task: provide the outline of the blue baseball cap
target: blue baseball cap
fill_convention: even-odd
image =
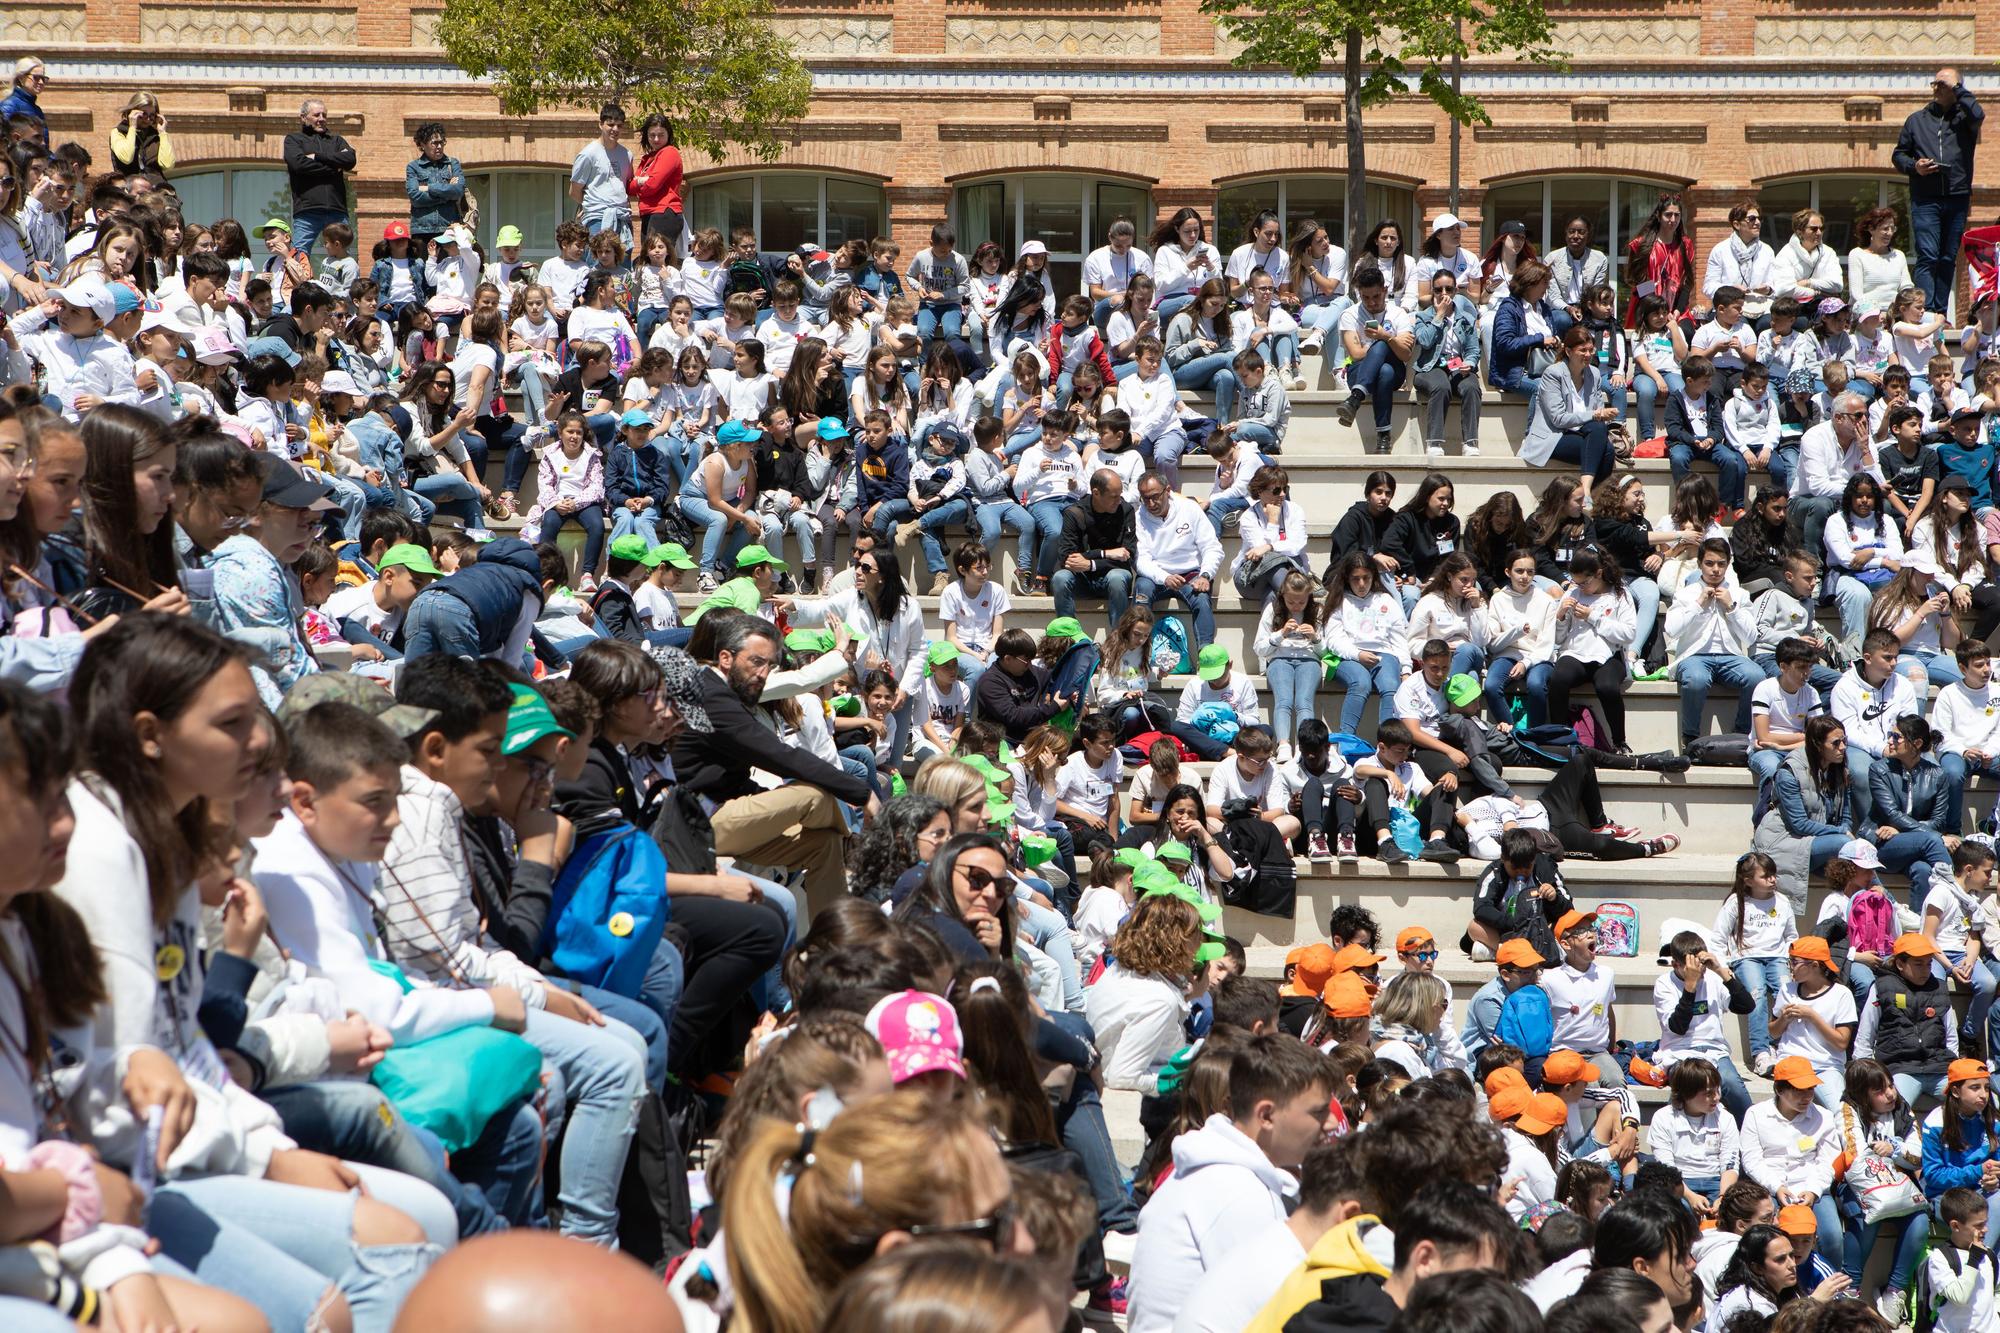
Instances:
[[[717,432],[716,439],[718,444],[724,446],[752,442],[762,437],[762,431],[751,423],[737,420],[732,420],[723,424]]]
[[[817,434],[823,440],[829,440],[849,438],[850,432],[841,420],[828,416],[818,419]]]
[[[108,284],[114,303],[115,315],[120,315],[141,309],[145,303],[134,287],[122,282],[114,282]]]
[[[620,419],[621,426],[632,427],[650,427],[654,424],[650,416],[644,410],[637,408],[631,408],[626,411]]]

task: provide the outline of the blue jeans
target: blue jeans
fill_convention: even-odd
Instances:
[[[1235,437],[1251,445],[1261,452],[1273,454],[1280,452],[1281,442],[1271,429],[1260,422],[1237,422],[1234,432]]]
[[[2000,778],[2000,757],[1992,757],[1977,763],[1970,762],[1963,753],[1945,753],[1939,756],[1939,763],[1945,779],[1948,796],[1948,826],[1939,831],[1948,834],[1960,834],[1964,833],[1963,822],[1964,790],[1970,773],[1977,772],[1989,778]]]
[[[618,1216],[617,1196],[639,1104],[646,1091],[643,1041],[632,1029],[614,1021],[601,1027],[556,1016],[540,1009],[528,1009],[525,1035],[561,1077],[571,1132],[561,1137],[562,1234],[603,1245],[615,1244]],[[550,1097],[552,1121],[559,1099]],[[552,1125],[548,1138],[558,1139]]]
[[[1906,1073],[1894,1073],[1891,1078],[1897,1090],[1907,1102],[1914,1104],[1919,1097],[1926,1095],[1941,1099],[1947,1087],[1947,1076],[1942,1073],[1930,1076],[1923,1076]]]
[[[393,508],[420,525],[426,525],[437,509],[433,503],[412,489],[406,489],[399,485],[376,486],[362,481],[360,485],[367,507]],[[465,488],[470,493],[469,485]]]
[[[581,218],[589,235],[593,237],[604,231],[612,231],[622,235],[628,231],[630,226],[630,211],[622,206],[585,211]]]
[[[1123,616],[1130,603],[1134,576],[1129,568],[1115,567],[1098,574],[1079,573],[1066,569],[1056,569],[1050,580],[1056,616],[1075,616],[1078,592],[1093,597],[1103,597],[1107,604],[1107,621],[1114,627]]]
[[[603,547],[605,532],[604,506],[594,502],[567,514],[551,508],[541,515],[539,536],[542,543],[554,543],[559,533],[569,522],[573,521],[583,530],[585,541],[580,570],[591,573],[596,571]]]
[[[1193,616],[1196,647],[1204,646],[1214,640],[1215,628],[1212,592],[1195,591],[1186,581],[1177,589],[1156,585],[1148,578],[1140,576],[1135,581],[1135,599],[1145,603],[1157,611],[1162,602],[1177,599],[1188,607]]]
[[[1378,434],[1387,433],[1391,428],[1395,392],[1404,384],[1407,372],[1406,363],[1392,353],[1389,343],[1378,340],[1368,348],[1365,355],[1350,367],[1347,376],[1351,400],[1369,399],[1373,410],[1375,427]]]
[[[1524,364],[1510,367],[1500,375],[1498,386],[1504,393],[1522,396],[1531,399],[1537,395],[1540,375],[1530,375]]]
[[[1223,535],[1225,521],[1229,516],[1239,514],[1251,507],[1247,494],[1210,495],[1205,512],[1213,530],[1219,538]]]
[[[1012,500],[991,500],[978,503],[974,517],[981,544],[986,546],[997,570],[999,545],[1003,527],[1016,533],[1016,573],[1032,572],[1034,557],[1036,529],[1034,518],[1025,507]]]
[[[666,462],[670,478],[668,490],[677,494],[681,491],[687,477],[694,469],[701,457],[701,446],[699,437],[690,436],[678,426],[666,433],[655,437],[654,444]]]
[[[1378,696],[1378,723],[1389,720],[1394,695],[1402,680],[1403,673],[1401,660],[1383,653],[1372,669],[1353,657],[1343,659],[1336,671],[1336,678],[1345,692],[1340,715],[1339,730],[1349,734],[1359,734],[1366,703],[1371,691]]]
[[[1920,910],[1934,875],[1949,880],[1952,874],[1951,856],[1939,833],[1926,827],[1899,833],[1877,845],[1877,852],[1887,873],[1907,876],[1910,882],[1911,903],[1913,910]]]
[[[963,498],[954,498],[925,512],[919,519],[920,539],[928,572],[934,575],[946,572],[949,566],[939,532],[948,526],[963,526],[969,521],[969,501]]]
[[[1909,204],[1915,259],[1911,266],[1914,283],[1923,291],[1928,309],[1941,312],[1946,309],[1953,285],[1959,250],[1969,213],[1970,194],[1911,197]]]
[[[1017,887],[1014,895],[1021,914],[1020,921],[1023,937],[1055,962],[1061,977],[1063,1010],[1080,1015],[1084,1001],[1084,985],[1075,954],[1075,940],[1068,921],[1059,910],[1030,901],[1025,889]]]
[[[1231,367],[1234,354],[1218,352],[1192,359],[1172,371],[1175,385],[1184,389],[1213,388],[1216,420],[1228,421],[1233,411],[1238,382]]]
[[[1484,666],[1484,650],[1476,644],[1468,642],[1458,646],[1453,652],[1450,670],[1452,674],[1478,674]]]
[[[1834,1190],[1845,1220],[1841,1271],[1849,1277],[1855,1289],[1859,1291],[1863,1270],[1884,1228],[1894,1230],[1898,1236],[1892,1270],[1884,1286],[1900,1291],[1908,1291],[1929,1230],[1930,1214],[1927,1210],[1871,1223],[1861,1222],[1859,1207],[1853,1202],[1851,1192],[1843,1184]]]
[[[887,544],[893,544],[898,526],[903,522],[915,517],[913,504],[906,498],[898,497],[883,500],[872,506],[863,504],[864,522],[869,509],[874,508],[874,519],[870,527],[880,541]]]
[[[1750,1052],[1753,1058],[1772,1049],[1769,1027],[1770,1006],[1788,979],[1788,964],[1785,958],[1740,958],[1730,965],[1737,979],[1753,996],[1756,1006],[1749,1018],[1749,1034]]]
[[[1189,447],[1189,439],[1177,419],[1165,427],[1158,436],[1137,441],[1137,446],[1149,463],[1160,472],[1170,489],[1179,490],[1180,459]]]
[[[470,528],[483,528],[485,523],[479,493],[463,475],[455,471],[440,471],[429,476],[414,479],[409,488],[438,512],[460,518]]]
[[[1748,466],[1742,454],[1718,437],[1711,448],[1704,451],[1687,444],[1678,442],[1670,445],[1667,452],[1676,489],[1685,481],[1691,470],[1691,462],[1698,458],[1713,462],[1718,472],[1717,491],[1722,504],[1727,507],[1741,507],[1745,504]]]
[[[1750,731],[1752,691],[1766,678],[1763,672],[1749,657],[1726,654],[1698,654],[1682,658],[1674,665],[1675,677],[1679,685],[1680,735],[1684,745],[1702,734],[1704,713],[1711,688],[1717,684],[1737,688],[1738,700],[1733,731],[1746,734]]]
[[[291,245],[299,251],[309,255],[319,235],[330,225],[350,221],[346,209],[305,209],[294,214],[292,220]]]
[[[1956,662],[1955,655],[1926,649],[1905,648],[1902,655],[1904,660],[1913,661],[1921,665],[1928,679],[1927,689],[1935,690],[1951,684],[1962,682],[1963,676]],[[1925,697],[1926,687],[1919,687],[1918,694],[1920,701]]]
[[[1797,471],[1799,449],[1797,437],[1773,447],[1769,461],[1766,466],[1772,484],[1781,491],[1790,492],[1793,477]]]
[[[1284,373],[1288,375],[1295,372],[1299,361],[1299,335],[1295,333],[1271,335],[1259,351],[1271,373]]]
[[[433,653],[475,658],[481,655],[480,633],[470,606],[458,597],[446,592],[441,591],[418,597],[411,605],[405,617],[405,657],[414,658]]]
[[[2000,976],[1996,976],[1996,967],[1992,956],[1983,954],[1973,964],[1971,984],[1973,995],[1960,1031],[1961,1041],[1968,1036],[1986,1037],[1989,1017],[1994,1005],[1996,993],[2000,993]],[[1966,954],[1961,950],[1943,952],[1942,959],[1934,960],[1932,973],[1940,979],[1947,979],[1946,962],[1954,968],[1963,964]]]
[[[1265,673],[1273,695],[1273,729],[1281,744],[1291,744],[1296,738],[1299,722],[1316,716],[1315,695],[1324,673],[1322,662],[1315,658],[1276,658],[1266,665]]]
[[[1064,514],[1075,501],[1074,497],[1065,496],[1038,500],[1027,506],[1037,531],[1034,573],[1043,578],[1052,577],[1056,548],[1056,540],[1060,534]]]
[[[155,1195],[148,1218],[149,1230],[160,1240],[163,1254],[205,1284],[216,1286],[257,1304],[275,1328],[305,1328],[330,1283],[347,1299],[356,1333],[389,1333],[399,1307],[440,1253],[434,1244],[358,1246],[352,1238],[355,1198],[346,1194],[232,1175],[168,1182]]]
[[[612,519],[608,539],[614,542],[624,535],[638,535],[649,548],[659,544],[657,534],[658,510],[650,505],[636,514],[624,506],[620,505],[611,510]]]
[[[734,526],[730,517],[710,507],[705,497],[690,494],[684,489],[679,498],[681,512],[691,525],[705,530],[698,559],[701,570],[722,579],[732,576],[736,553],[751,541],[751,535],[739,526]]]
[[[783,560],[783,538],[788,532],[799,549],[801,563],[806,571],[812,571],[816,566],[816,539],[811,524],[811,511],[804,507],[782,515],[766,514],[761,516],[763,532],[762,543],[775,556]]]
[[[927,347],[934,339],[941,337],[948,341],[961,337],[962,321],[962,306],[956,302],[925,302],[920,303],[916,317],[916,326],[919,337]]]
[[[1867,618],[1873,595],[1868,585],[1844,572],[1835,577],[1833,595],[1840,622],[1840,643],[1843,648],[1851,648],[1857,656],[1862,639],[1868,628]]]
[[[1099,1226],[1102,1230],[1129,1233],[1136,1229],[1138,1214],[1111,1141],[1095,1079],[1080,1074],[1055,1112],[1064,1145],[1078,1154],[1097,1208]],[[1089,1041],[1095,1038],[1080,1014],[1051,1014],[1050,1020]]]
[[[1550,455],[1550,464],[1567,463],[1579,469],[1593,486],[1606,478],[1613,469],[1615,454],[1610,442],[1608,424],[1594,420],[1579,431],[1564,432],[1557,441]]]

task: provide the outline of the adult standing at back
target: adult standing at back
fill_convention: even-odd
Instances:
[[[1985,113],[1954,67],[1940,69],[1931,83],[1931,100],[1906,118],[1891,158],[1895,166],[1908,176],[1910,218],[1916,252],[1915,283],[1924,293],[1929,310],[1944,311],[1954,283],[1958,251],[1968,217],[1975,156]]]
[[[605,230],[623,232],[632,216],[628,188],[634,174],[630,152],[619,142],[627,126],[625,111],[615,103],[604,103],[599,112],[599,137],[584,147],[574,160],[568,190],[570,198],[579,205],[578,217],[591,237]]]
[[[39,105],[38,96],[45,90],[48,78],[46,65],[39,57],[23,56],[17,60],[13,72],[11,89],[5,98],[0,100],[0,121],[16,115],[29,117],[41,126],[40,141],[45,149],[49,143],[46,117]]]
[[[110,133],[111,162],[114,173],[121,176],[171,171],[175,164],[175,156],[165,128],[165,117],[155,94],[142,91],[133,94],[121,111],[119,123]]]
[[[427,255],[429,243],[464,217],[465,173],[459,160],[446,154],[446,134],[440,122],[425,122],[412,135],[420,154],[406,165],[406,191],[410,204],[410,236],[413,254]]]
[[[678,254],[684,228],[682,185],[684,166],[681,153],[675,144],[672,122],[666,116],[653,112],[642,122],[640,158],[632,172],[627,193],[634,211],[635,232],[632,249],[634,255],[644,257],[646,236],[664,234]]]
[[[329,119],[325,102],[310,98],[301,105],[299,128],[286,136],[282,149],[292,198],[293,248],[308,256],[316,239],[327,226],[351,221],[347,206],[347,175],[357,169],[357,153],[346,139],[328,130]]]

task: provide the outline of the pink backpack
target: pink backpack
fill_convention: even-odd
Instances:
[[[1897,929],[1897,917],[1893,902],[1883,890],[1871,888],[1855,896],[1848,909],[1848,946],[1851,952],[1872,952],[1886,957],[1891,953]]]

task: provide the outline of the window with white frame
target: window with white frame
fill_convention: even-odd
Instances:
[[[953,215],[959,250],[969,256],[977,246],[989,240],[999,243],[1010,267],[1025,240],[1038,239],[1047,247],[1052,286],[1059,295],[1075,294],[1080,288],[1082,261],[1090,251],[1107,243],[1105,234],[1113,221],[1133,221],[1143,239],[1153,227],[1154,215],[1149,191],[1135,183],[1075,175],[1044,174],[1007,176],[961,184],[954,193]]]
[[[1854,220],[1875,208],[1889,207],[1897,214],[1896,246],[1914,257],[1906,180],[1900,177],[1865,175],[1829,175],[1773,181],[1760,186],[1755,196],[1762,216],[1762,238],[1775,249],[1781,249],[1792,236],[1792,217],[1805,208],[1820,213],[1826,226],[1821,240],[1844,259],[1849,250],[1866,243],[1852,233]]]
[[[1622,291],[1627,242],[1647,223],[1655,205],[1663,196],[1680,193],[1680,187],[1660,182],[1600,176],[1556,176],[1511,182],[1490,188],[1485,194],[1482,215],[1485,236],[1480,249],[1490,246],[1502,224],[1515,220],[1525,224],[1527,236],[1541,255],[1563,245],[1568,222],[1581,216],[1591,227],[1591,247],[1605,252],[1611,261],[1614,280]]]
[[[501,227],[511,225],[523,232],[522,258],[536,261],[556,255],[554,233],[558,224],[574,214],[574,206],[567,198],[568,171],[560,169],[491,167],[466,169],[466,187],[476,206],[475,234],[486,254],[494,254],[494,238]]]
[[[763,171],[719,177],[702,177],[688,183],[688,216],[693,229],[713,227],[727,237],[734,228],[748,227],[756,233],[760,249],[770,252],[788,251],[809,243],[829,250],[851,239],[869,240],[887,234],[888,216],[885,191],[878,182],[837,176],[781,171]]]
[[[224,219],[235,219],[253,237],[261,223],[272,218],[291,220],[291,194],[287,173],[282,167],[261,166],[213,167],[171,174],[170,181],[180,200],[184,222],[208,227]]]

